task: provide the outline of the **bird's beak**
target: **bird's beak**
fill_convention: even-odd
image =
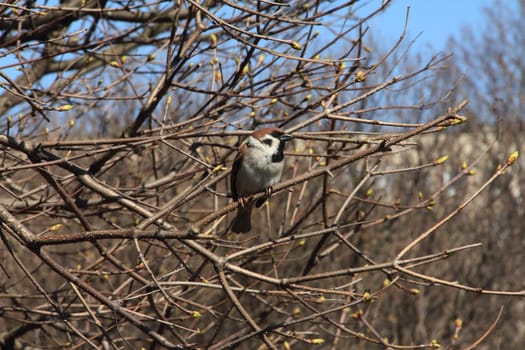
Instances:
[[[279,140],[284,142],[287,141],[291,140],[293,137],[292,135],[288,134],[281,134],[283,135],[279,136]]]

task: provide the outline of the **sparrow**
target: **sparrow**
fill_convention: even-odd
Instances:
[[[249,196],[265,190],[266,196],[256,202],[256,206],[260,207],[271,194],[271,186],[280,180],[284,164],[284,149],[286,141],[293,139],[291,135],[287,134],[281,129],[274,127],[269,127],[254,131],[241,145],[233,164],[230,180],[231,193],[234,201],[238,202],[238,207],[236,216],[232,223],[232,231],[238,233],[245,233],[250,231],[251,227],[251,213],[253,202]]]

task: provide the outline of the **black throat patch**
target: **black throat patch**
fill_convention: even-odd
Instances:
[[[279,141],[279,143],[277,151],[273,154],[272,155],[272,162],[277,163],[283,161],[284,157],[284,152],[285,142],[283,141]],[[274,131],[270,134],[274,137],[278,139],[282,136],[282,133],[281,133],[277,131]]]

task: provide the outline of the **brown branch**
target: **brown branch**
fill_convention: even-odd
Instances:
[[[234,306],[248,323],[252,329],[256,332],[260,332],[261,329],[242,305],[238,299],[233,292],[227,281],[226,277],[223,270],[216,266],[218,276],[224,291],[226,295],[230,300]],[[277,349],[267,336],[266,334],[262,333],[261,338],[268,348],[273,349]]]
[[[485,332],[481,335],[479,339],[478,339],[473,343],[467,347],[466,346],[465,350],[469,350],[474,349],[487,337],[491,334],[502,315],[503,311],[503,306],[501,306],[499,311],[495,319],[494,320],[489,326]]]

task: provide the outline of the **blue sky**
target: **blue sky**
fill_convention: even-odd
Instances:
[[[391,43],[398,39],[403,29],[407,7],[410,6],[410,14],[408,28],[408,38],[412,39],[421,33],[421,35],[416,42],[414,49],[423,50],[431,47],[436,51],[447,51],[446,42],[450,36],[460,37],[462,29],[466,27],[477,28],[482,28],[486,26],[483,8],[495,3],[491,0],[394,0],[387,10],[370,21],[371,28],[375,36]],[[371,0],[368,4],[375,8],[380,4],[382,0]]]

